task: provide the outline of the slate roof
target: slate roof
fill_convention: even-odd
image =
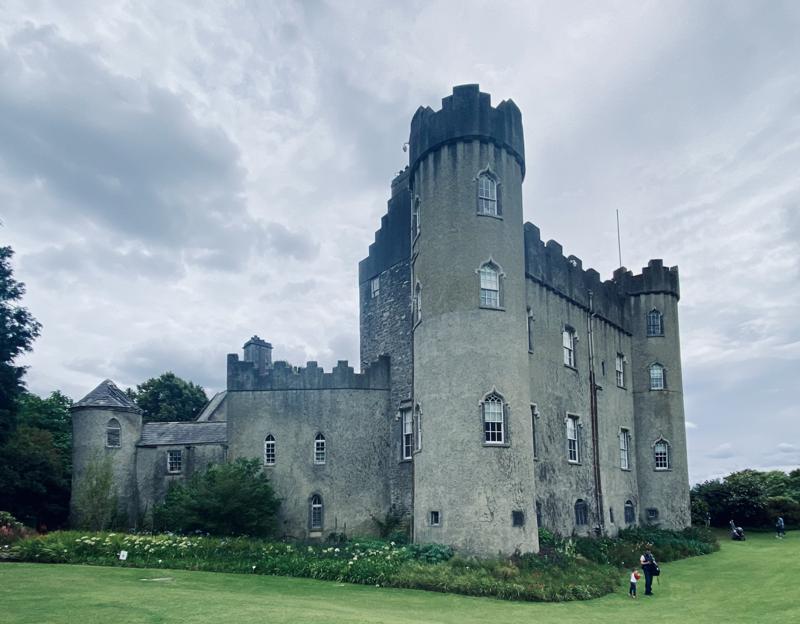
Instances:
[[[109,378],[102,382],[82,399],[73,405],[73,408],[97,408],[125,410],[141,412],[140,408],[121,390]]]
[[[139,446],[149,446],[183,444],[223,444],[227,442],[227,422],[201,422],[191,421],[189,422],[152,422],[144,424]]]
[[[198,422],[208,422],[225,399],[228,391],[222,391],[215,394],[210,401],[206,404],[196,420]]]

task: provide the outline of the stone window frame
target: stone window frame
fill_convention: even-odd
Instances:
[[[665,366],[658,362],[653,362],[648,367],[649,391],[665,391],[667,388],[667,371]]]
[[[181,474],[183,465],[183,449],[168,449],[166,453],[166,458],[167,474]]]
[[[370,279],[369,283],[370,291],[370,298],[375,299],[379,297],[380,293],[380,274]]]
[[[483,262],[475,272],[478,276],[479,284],[479,307],[482,309],[499,310],[505,310],[504,304],[505,294],[505,279],[506,275],[500,265],[490,256],[487,260]],[[488,277],[491,272],[495,275],[497,288],[495,289],[489,287]],[[496,304],[489,300],[493,298],[490,293],[496,293]]]
[[[660,472],[670,471],[672,468],[671,445],[669,441],[662,436],[659,436],[652,444],[654,464],[654,470]]]
[[[416,242],[421,232],[421,198],[417,195],[412,199],[411,216],[411,233],[412,245]]]
[[[633,502],[629,499],[625,501],[624,508],[624,521],[626,525],[635,524],[636,520],[635,506]]]
[[[575,526],[587,526],[589,517],[589,507],[587,501],[580,498],[575,501],[573,509],[574,509]]]
[[[494,385],[491,390],[483,396],[479,403],[479,407],[482,426],[482,442],[484,447],[506,447],[510,446],[508,424],[510,407],[501,393],[500,393]],[[494,405],[500,403],[500,420],[497,420],[497,414],[493,411],[493,420],[487,420],[487,405]],[[488,439],[498,437],[499,432],[499,439]],[[493,423],[494,427],[489,426]]]
[[[274,436],[270,433],[265,436],[264,445],[264,466],[274,466],[276,463],[276,441]]]
[[[574,327],[565,323],[562,332],[562,342],[563,360],[564,366],[573,370],[577,370],[576,362],[577,360],[576,355],[577,333]]]
[[[105,446],[108,448],[121,448],[121,425],[118,419],[113,417],[108,420],[106,427],[106,442]]]
[[[442,527],[442,516],[441,511],[437,510],[430,510],[428,516],[429,526],[434,527]]]
[[[630,450],[631,436],[630,429],[626,427],[621,427],[619,433],[620,464],[621,471],[631,471],[630,462]]]
[[[314,451],[313,460],[314,465],[325,465],[327,460],[327,441],[325,435],[321,432],[316,432],[314,440],[314,445],[313,449]]]
[[[324,503],[322,495],[318,492],[313,492],[309,498],[308,506],[308,525],[310,531],[322,531],[324,527]]]
[[[493,218],[502,220],[503,216],[502,201],[502,185],[499,176],[492,170],[491,165],[487,163],[486,167],[478,171],[474,179],[475,183],[476,211],[477,216]],[[487,186],[483,186],[483,180],[488,180],[491,184]],[[493,205],[494,210],[490,210]],[[489,210],[484,209],[488,206]]]
[[[565,419],[566,452],[568,463],[578,465],[581,463],[581,424],[579,415],[568,412]],[[572,423],[572,429],[574,436],[570,438],[570,423]]]
[[[414,450],[414,432],[413,413],[410,407],[400,410],[401,436],[401,461],[408,461],[412,459]]]
[[[646,337],[659,337],[664,336],[664,316],[662,312],[656,308],[652,308],[646,315]]]
[[[625,357],[623,353],[618,352],[616,355],[615,366],[615,372],[616,384],[618,388],[625,389]]]

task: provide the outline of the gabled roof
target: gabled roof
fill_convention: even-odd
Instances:
[[[196,419],[197,422],[209,422],[227,396],[227,391],[222,391],[215,394],[211,399],[204,407],[199,415]]]
[[[227,442],[227,422],[202,422],[190,421],[188,422],[150,422],[143,425],[141,438],[138,444],[140,446],[150,446],[184,444],[223,444]]]
[[[117,410],[124,410],[138,412],[142,410],[121,390],[109,378],[102,382],[82,399],[73,405],[73,409],[80,408],[99,408]]]

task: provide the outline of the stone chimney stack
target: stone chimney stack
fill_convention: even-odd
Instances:
[[[255,335],[245,343],[243,347],[244,355],[244,361],[254,363],[258,371],[263,372],[272,367],[272,347],[271,343],[265,341]]]

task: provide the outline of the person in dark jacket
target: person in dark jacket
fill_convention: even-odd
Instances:
[[[645,595],[649,596],[653,595],[652,590],[652,581],[657,564],[651,552],[648,548],[642,556],[641,554],[640,561],[645,578]]]

